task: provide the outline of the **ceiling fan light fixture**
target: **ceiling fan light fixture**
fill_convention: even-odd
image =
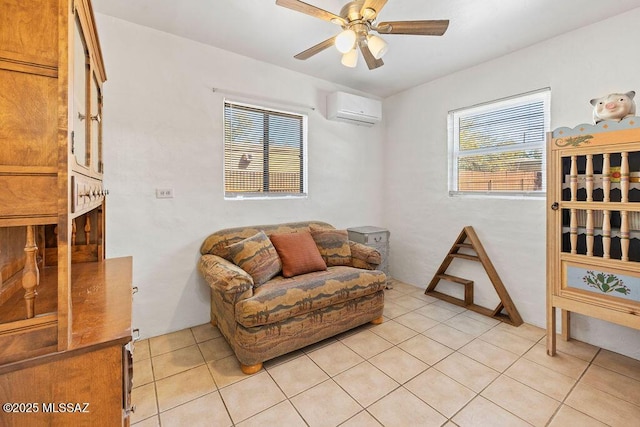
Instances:
[[[368,20],[373,19],[376,15],[376,10],[375,10],[371,8],[365,8],[362,13],[362,16],[364,20]]]
[[[375,59],[380,59],[388,50],[388,46],[387,42],[382,39],[382,38],[375,35],[368,35],[367,41],[369,48]]]
[[[344,54],[342,56],[341,62],[344,66],[352,68],[355,68],[357,64],[358,58],[358,53],[356,49],[355,48]]]
[[[349,53],[354,48],[357,37],[355,31],[350,29],[346,29],[337,36],[335,40],[335,45],[338,51],[344,54]]]

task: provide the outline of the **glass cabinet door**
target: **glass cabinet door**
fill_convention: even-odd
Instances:
[[[102,174],[103,170],[102,155],[102,94],[100,85],[96,76],[93,73],[92,80],[91,103],[91,150],[90,152],[92,171]]]
[[[88,65],[89,67],[88,55],[80,23],[76,18],[74,31],[73,76],[73,136],[72,151],[79,166],[88,166],[89,158],[87,147],[87,89]]]

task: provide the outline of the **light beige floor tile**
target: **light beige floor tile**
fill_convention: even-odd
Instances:
[[[386,427],[429,426],[440,426],[447,421],[441,414],[405,389],[401,387],[372,405],[367,409],[380,423]]]
[[[419,290],[424,293],[424,289],[422,289],[416,286],[400,281],[394,281],[393,286],[394,286],[394,290],[398,291],[404,294],[409,294],[415,292]]]
[[[382,397],[399,387],[398,383],[368,362],[364,362],[334,377],[335,382],[339,384],[342,388],[362,406],[367,407]]]
[[[302,356],[268,369],[268,371],[271,376],[285,394],[289,398],[318,384],[330,378],[322,369],[321,369],[306,355]]]
[[[594,358],[598,352],[599,348],[590,344],[575,340],[572,339],[568,341],[565,341],[559,337],[556,340],[556,347],[557,351],[560,351],[583,360],[591,362]]]
[[[214,326],[209,323],[190,328],[197,343],[203,342],[211,339],[220,337],[222,336],[218,328]]]
[[[199,343],[198,345],[206,362],[213,361],[228,357],[230,355],[234,355],[233,351],[227,342],[223,337],[219,337]]]
[[[178,373],[186,371],[200,365],[204,364],[204,359],[197,345],[191,345],[193,346],[186,347],[167,353],[152,357],[153,371],[155,379],[162,379]]]
[[[634,379],[599,366],[595,365],[591,365],[580,380],[580,383],[586,384],[606,393],[613,397],[624,400],[635,405],[640,406],[640,381]]]
[[[437,321],[442,322],[447,320],[459,314],[455,311],[444,308],[438,305],[437,306],[438,302],[434,302],[436,303],[429,304],[420,308],[414,311],[420,314],[430,318]]]
[[[398,289],[395,289],[395,285],[393,289],[385,289],[384,294],[385,300],[385,304],[394,300],[398,298],[404,297],[406,294]]]
[[[495,326],[501,323],[501,321],[497,319],[469,310],[467,310],[460,314],[462,314],[475,320],[484,323],[491,326]]]
[[[370,414],[366,411],[362,411],[351,418],[339,426],[341,427],[381,427],[381,424]]]
[[[467,311],[467,309],[458,305],[453,304],[443,300],[439,300],[434,303],[434,304],[440,307],[444,308],[448,310],[453,311],[459,314]]]
[[[269,369],[281,364],[288,362],[296,358],[303,356],[306,352],[302,349],[293,351],[269,360],[262,363],[265,369]],[[320,348],[322,347],[317,347]]]
[[[566,397],[576,382],[576,379],[567,376],[526,359],[522,358],[505,371],[506,375],[556,400],[561,401]]]
[[[399,316],[407,313],[412,310],[394,303],[393,300],[389,301],[385,300],[383,312],[383,316],[389,319],[392,319]]]
[[[149,339],[144,340],[136,341],[133,348],[133,357],[135,361],[140,361],[145,359],[149,359],[151,356],[150,352]]]
[[[413,297],[409,295],[404,295],[400,297],[393,300],[394,303],[403,307],[413,310],[425,306],[427,303],[421,299]]]
[[[428,304],[430,304],[439,301],[438,299],[433,297],[429,295],[424,294],[424,289],[417,289],[417,290],[407,293],[407,295],[408,295],[421,300]]]
[[[598,354],[594,360],[594,364],[622,374],[640,381],[640,360],[633,359],[629,357],[603,349]]]
[[[630,420],[640,420],[640,407],[619,399],[613,398],[609,394],[582,383],[578,383],[563,403],[577,410],[610,426],[618,427],[630,427]]]
[[[398,347],[429,365],[433,365],[446,357],[454,351],[452,349],[429,338],[423,335],[418,335],[398,345]]]
[[[399,383],[402,384],[419,374],[430,366],[425,363],[397,347],[394,347],[369,359],[369,362]]]
[[[473,340],[476,337],[444,324],[440,324],[422,333],[424,335],[444,345],[456,350],[460,348]]]
[[[352,334],[358,333],[359,331],[366,330],[362,326],[361,327],[352,329],[344,332],[335,337],[332,337],[322,340],[319,342],[303,347],[301,350],[302,353],[308,353],[329,345],[334,343],[339,340],[338,337],[346,337]]]
[[[525,358],[569,377],[576,379],[580,378],[580,377],[586,369],[589,363],[583,360],[561,352],[557,352],[555,356],[549,356],[546,352],[546,345],[543,343],[538,343],[522,357]]]
[[[506,323],[503,322],[495,327],[505,331],[529,340],[537,342],[544,338],[546,334],[546,330],[529,324],[524,323],[517,327],[510,325]]]
[[[333,376],[350,368],[364,361],[364,359],[341,341],[338,341],[326,346],[312,352],[308,353],[308,357],[312,359],[316,364],[330,376]]]
[[[307,423],[312,427],[336,426],[355,415],[362,410],[362,407],[343,390],[332,380],[328,380],[292,398],[291,402]]]
[[[160,426],[160,422],[158,416],[159,415],[156,415],[131,425],[134,427],[158,427]]]
[[[136,410],[130,417],[131,424],[133,424],[153,416],[158,413],[158,410],[156,398],[155,384],[151,383],[133,389],[132,392],[131,399],[132,405],[136,405]]]
[[[357,353],[363,358],[367,359],[392,347],[393,344],[374,333],[369,330],[367,330],[340,340],[341,342]]]
[[[159,409],[162,412],[199,397],[217,390],[212,377],[205,364],[193,369],[156,381],[157,394]]]
[[[562,405],[549,424],[549,427],[569,427],[573,426],[580,427],[606,427],[606,424],[596,420],[566,405]]]
[[[477,339],[460,348],[459,352],[499,372],[503,372],[517,360],[518,356],[515,354],[497,347],[480,339]]]
[[[262,371],[253,375],[246,379],[220,389],[220,393],[234,423],[238,423],[251,417],[285,400],[286,397],[266,371]]]
[[[230,418],[218,392],[213,392],[183,404],[160,414],[160,418],[163,426],[178,426],[201,427],[217,426],[222,427],[227,427],[233,425]]]
[[[473,400],[452,419],[457,426],[464,427],[531,427],[528,423],[489,401],[481,396],[478,396]]]
[[[435,320],[426,317],[415,312],[411,312],[395,318],[394,321],[413,330],[417,332],[423,332],[439,324],[439,322]]]
[[[417,335],[417,332],[392,320],[389,320],[380,325],[370,329],[372,332],[393,344],[398,344],[408,339]]]
[[[442,414],[450,418],[477,395],[475,392],[433,368],[424,372],[408,382],[405,386],[408,390]]]
[[[278,426],[287,427],[305,427],[307,425],[289,401],[288,400],[280,403],[236,425],[239,427],[274,427]]]
[[[207,363],[210,372],[216,384],[219,389],[250,377],[242,372],[238,361],[234,355],[225,358],[213,361]]]
[[[484,333],[493,328],[493,325],[489,325],[485,323],[478,321],[467,316],[463,313],[456,316],[445,321],[444,323],[452,327],[474,336],[476,337]]]
[[[433,366],[441,372],[476,392],[480,392],[500,374],[498,372],[470,358],[459,353],[454,353]]]
[[[501,376],[489,385],[481,394],[484,397],[501,407],[530,423],[536,426],[545,426],[561,403],[517,381],[505,376]]]
[[[478,337],[480,339],[503,349],[511,352],[520,356],[524,354],[532,348],[536,343],[536,341],[521,337],[510,332],[506,329],[499,327],[495,327]]]
[[[134,360],[133,367],[134,371],[133,382],[133,386],[136,387],[150,383],[154,381],[151,359],[147,358],[147,359],[138,360]]]
[[[182,330],[149,339],[151,356],[157,356],[157,355],[169,352],[196,344],[195,339],[190,328]]]

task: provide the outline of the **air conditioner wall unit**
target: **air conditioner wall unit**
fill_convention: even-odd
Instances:
[[[382,103],[378,100],[355,95],[343,92],[334,92],[327,96],[327,118],[330,120],[340,121],[365,126],[372,126],[382,120]]]

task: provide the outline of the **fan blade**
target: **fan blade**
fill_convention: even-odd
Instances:
[[[315,6],[308,4],[298,0],[276,0],[276,4],[283,7],[299,12],[340,25],[345,25],[347,22],[341,17],[325,10],[319,8]]]
[[[382,34],[397,34],[420,35],[425,35],[442,36],[446,31],[449,24],[449,20],[421,20],[419,21],[394,21],[382,22],[378,24],[375,30]]]
[[[380,59],[376,59],[371,52],[364,38],[359,40],[358,44],[367,65],[370,70],[372,70],[381,67],[385,63]]]
[[[297,59],[301,60],[305,60],[335,44],[335,36],[328,39],[294,56]]]
[[[387,2],[387,0],[365,0],[365,1],[361,9],[361,14],[359,15],[364,16],[365,9],[369,8],[370,9],[374,10],[376,14],[368,20],[373,20],[380,12]]]

